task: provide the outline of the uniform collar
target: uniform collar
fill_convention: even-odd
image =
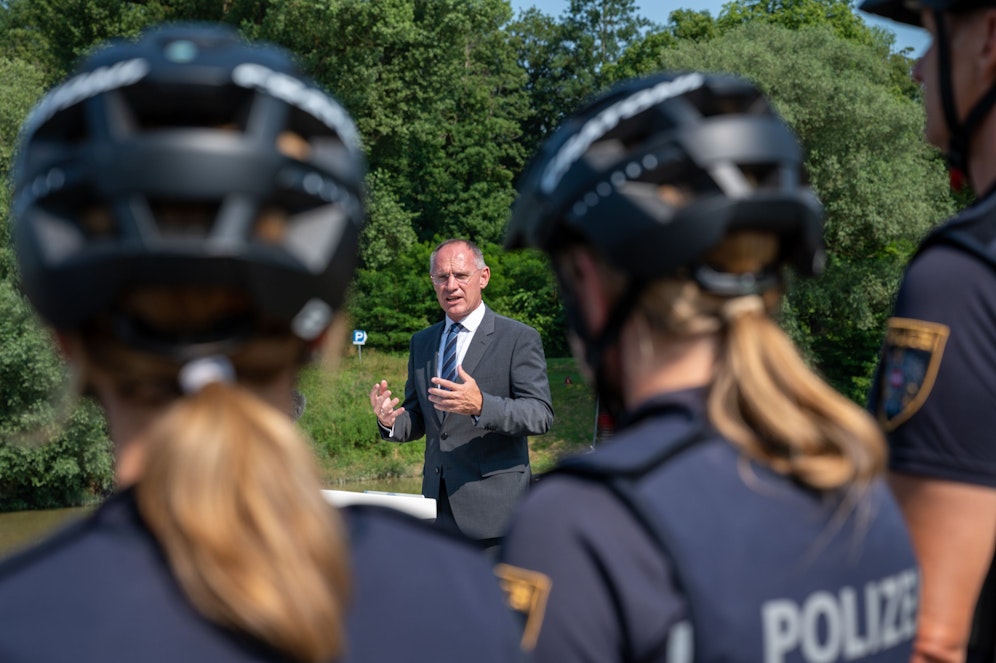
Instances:
[[[708,387],[703,386],[658,394],[645,401],[631,411],[624,414],[621,418],[619,424],[620,429],[631,426],[637,422],[650,416],[679,416],[692,420],[705,418]]]

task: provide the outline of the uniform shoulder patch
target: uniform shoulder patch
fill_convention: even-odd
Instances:
[[[912,319],[894,317],[889,320],[883,349],[882,366],[879,376],[879,401],[877,405],[877,416],[884,430],[890,432],[913,416],[922,406],[932,390],[940,365],[945,345],[950,331],[948,326],[938,323]]]
[[[531,651],[535,646],[541,629],[548,597],[552,584],[550,577],[542,573],[503,563],[495,565],[494,571],[506,596],[506,600],[511,609],[521,618],[522,632],[521,646],[524,651]]]

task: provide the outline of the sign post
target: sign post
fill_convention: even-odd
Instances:
[[[367,332],[364,330],[353,330],[353,344],[357,346],[359,360],[362,360],[362,347],[365,343],[367,339]]]

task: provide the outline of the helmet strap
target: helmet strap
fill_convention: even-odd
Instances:
[[[964,164],[965,157],[963,132],[964,128],[959,119],[954,97],[950,42],[946,17],[942,11],[936,9],[934,13],[938,51],[939,79],[942,108],[946,124],[950,133],[949,146],[946,156],[953,167],[965,171]]]
[[[565,310],[569,324],[584,345],[586,363],[594,373],[596,388],[601,407],[616,421],[620,420],[625,411],[621,387],[613,384],[604,361],[606,350],[616,343],[622,328],[647,286],[647,281],[643,279],[633,278],[609,312],[605,326],[596,334],[592,333],[576,303],[576,292],[565,286]]]
[[[963,122],[959,120],[954,96],[950,38],[947,18],[941,10],[934,10],[937,37],[940,91],[943,112],[950,136],[946,158],[953,169],[961,173],[963,182],[970,184],[969,171],[969,156],[971,139],[978,127],[996,104],[996,82],[992,85],[985,95],[971,108]]]

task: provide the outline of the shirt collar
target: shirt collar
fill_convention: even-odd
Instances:
[[[460,322],[464,328],[473,334],[480,325],[482,323],[486,308],[485,304],[482,301],[477,308],[468,315]],[[447,316],[444,330],[444,337],[454,322]]]

